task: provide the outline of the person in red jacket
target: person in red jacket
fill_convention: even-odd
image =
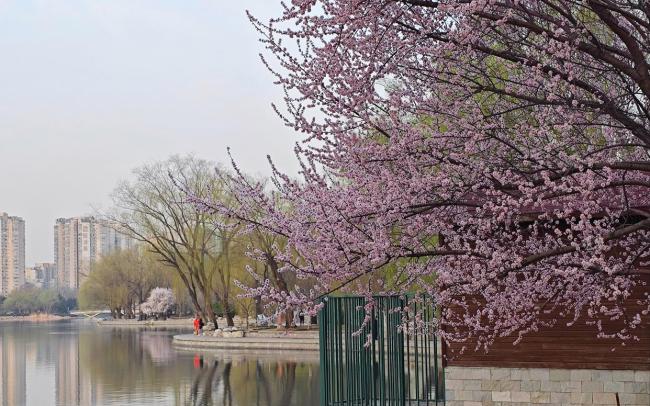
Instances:
[[[196,315],[193,321],[194,335],[198,335],[201,327],[201,320],[199,314],[196,314]]]

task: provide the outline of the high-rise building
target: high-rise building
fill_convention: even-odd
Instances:
[[[25,223],[23,219],[19,217],[10,216],[5,213],[0,213],[0,294],[5,295],[18,288],[25,284]]]
[[[78,289],[85,278],[90,272],[94,263],[99,260],[102,256],[119,249],[127,249],[134,246],[135,240],[115,230],[115,226],[106,222],[90,217],[58,218],[54,227],[54,253],[57,276],[57,287],[62,288]]]
[[[57,278],[56,265],[53,263],[37,263],[32,267],[25,268],[25,281],[34,285],[37,287],[46,289],[51,288],[55,288],[57,285]]]

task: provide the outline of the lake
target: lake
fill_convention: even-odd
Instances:
[[[0,323],[0,360],[2,364],[1,406],[32,406],[148,405],[307,406],[319,404],[319,369],[317,353],[283,352],[250,353],[227,350],[215,352],[176,350],[171,343],[175,330],[101,327],[90,321],[67,320],[47,323],[10,322]]]

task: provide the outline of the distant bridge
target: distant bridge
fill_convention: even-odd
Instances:
[[[80,317],[86,317],[90,319],[94,319],[98,317],[96,316],[107,314],[107,315],[111,315],[112,314],[110,310],[106,309],[104,310],[88,310],[80,311],[82,310],[71,311],[69,312],[71,316]]]

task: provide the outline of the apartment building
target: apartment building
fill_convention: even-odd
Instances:
[[[13,216],[0,212],[0,294],[5,296],[12,291],[24,285],[25,281],[25,223],[22,218]]]
[[[71,218],[57,218],[54,228],[54,254],[57,277],[57,286],[63,288],[78,289],[85,278],[91,272],[93,264],[99,260],[102,256],[119,249],[127,249],[134,246],[135,240],[115,230],[115,226],[104,221],[99,220],[93,217],[75,217]]]
[[[56,265],[53,263],[37,263],[32,267],[28,267],[25,271],[25,281],[36,286],[36,287],[48,289],[49,288],[55,288],[57,285],[57,278]]]

